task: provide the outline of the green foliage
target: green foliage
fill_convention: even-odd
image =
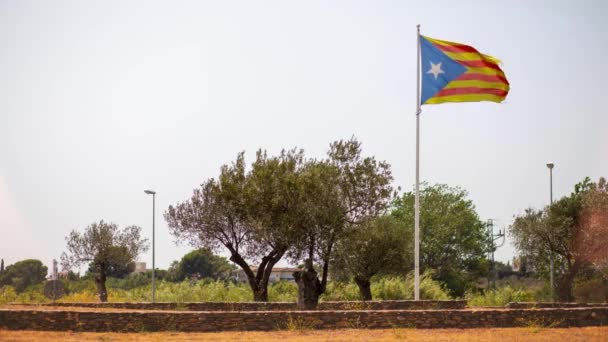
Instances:
[[[160,302],[174,302],[178,303],[214,301],[227,302],[252,302],[251,291],[247,284],[205,279],[196,281],[185,281],[177,283],[165,281],[156,282],[156,300]],[[384,300],[413,299],[413,278],[411,274],[406,277],[379,277],[372,281],[372,291],[375,299]],[[118,287],[124,279],[108,280],[108,302],[150,302],[151,288],[150,283],[140,286],[128,289]],[[83,279],[76,281],[64,281],[66,293],[58,302],[97,302],[98,298],[95,283],[90,279]],[[43,296],[43,289],[41,285],[30,287],[21,294],[17,294],[11,286],[0,287],[0,305],[10,302],[29,303],[43,303],[51,301]],[[326,292],[321,297],[323,301],[356,301],[361,299],[356,283],[333,282],[329,281]],[[269,301],[278,302],[293,302],[297,301],[298,289],[294,282],[280,281],[269,284]],[[450,299],[438,282],[432,279],[432,273],[428,272],[421,277],[421,298],[426,299]]]
[[[573,287],[577,277],[583,272],[591,268],[601,271],[608,263],[605,251],[608,233],[608,186],[602,177],[596,185],[588,178],[575,185],[575,189],[569,196],[565,196],[542,210],[526,209],[523,215],[517,216],[508,230],[518,251],[530,263],[540,276],[549,279],[549,266],[552,255],[555,263],[556,295],[559,301],[574,301]]]
[[[361,294],[356,284],[349,282],[328,282],[325,293],[321,296],[321,300],[326,301],[356,301],[361,300]]]
[[[10,285],[19,293],[25,290],[28,286],[41,283],[45,280],[47,273],[47,267],[43,265],[41,261],[33,259],[27,259],[8,266],[6,268],[0,277],[0,286],[5,285]]]
[[[16,292],[14,287],[7,285],[0,287],[0,304],[5,304],[10,303],[15,301],[17,297],[17,292]]]
[[[62,264],[66,266],[78,266],[84,264],[92,264],[95,275],[95,279],[99,294],[99,298],[102,302],[107,300],[107,293],[105,284],[108,273],[112,271],[114,266],[119,268],[123,265],[127,265],[132,262],[142,252],[147,251],[147,240],[141,238],[141,228],[136,226],[131,226],[119,229],[117,225],[112,223],[107,223],[102,220],[98,223],[94,223],[85,228],[82,234],[76,231],[72,231],[66,239],[69,254],[62,254]]]
[[[195,250],[183,256],[177,267],[176,281],[181,281],[187,278],[191,278],[200,279],[204,278],[223,279],[228,279],[231,272],[234,268],[224,257],[214,255],[211,250],[202,248]]]
[[[414,275],[411,271],[404,279],[400,277],[390,277],[382,278],[377,282],[372,285],[372,292],[377,300],[384,300],[413,299],[414,289]],[[446,300],[451,298],[444,288],[442,284],[434,279],[434,271],[430,270],[426,270],[420,277],[420,299],[437,300]]]
[[[347,140],[340,140],[331,144],[326,159],[309,161],[303,172],[303,178],[305,193],[302,205],[305,210],[301,212],[298,236],[298,240],[290,250],[289,257],[295,263],[303,261],[305,266],[303,272],[297,274],[296,280],[301,286],[305,307],[313,308],[317,303],[319,296],[325,292],[328,278],[328,272],[333,252],[341,241],[360,229],[364,229],[363,223],[375,217],[382,215],[388,207],[393,196],[392,177],[389,164],[383,161],[378,161],[373,157],[362,157],[361,142],[354,138]],[[315,262],[321,264],[322,271],[320,280],[314,267]]]
[[[346,235],[336,246],[331,272],[333,278],[347,280],[354,279],[367,284],[372,277],[377,274],[404,274],[408,272],[413,264],[412,245],[412,232],[406,230],[406,224],[391,216],[382,216],[363,223],[360,228]]]
[[[191,198],[184,202],[169,207],[165,215],[171,233],[180,240],[187,241],[192,245],[215,250],[220,247],[226,248],[230,254],[230,259],[243,270],[256,300],[267,301],[267,288],[271,269],[283,256],[297,235],[292,232],[299,213],[299,194],[301,190],[300,176],[303,160],[303,152],[295,150],[283,151],[279,156],[269,157],[265,151],[259,150],[249,172],[245,171],[244,153],[240,153],[234,163],[222,166],[218,179],[207,179],[199,189],[195,189]],[[255,272],[247,260],[261,260]]]
[[[421,240],[420,244],[421,256],[421,266],[425,269],[433,269],[437,271],[433,277],[445,284],[452,296],[461,296],[472,281],[487,270],[481,261],[484,257],[487,247],[485,232],[485,224],[480,221],[472,201],[467,198],[468,194],[465,190],[441,184],[430,186],[423,183],[420,195],[421,208],[420,213]],[[408,192],[394,202],[392,215],[400,221],[406,223],[408,231],[414,231],[414,206],[415,192]]]
[[[123,278],[127,276],[132,273],[135,269],[135,262],[131,261],[124,264],[124,260],[113,260],[106,266],[106,270],[105,272],[107,277],[119,278]],[[95,267],[95,263],[91,262],[88,268],[87,273],[94,274],[96,273]]]
[[[470,307],[503,307],[510,302],[529,302],[535,299],[534,293],[520,288],[513,288],[508,286],[476,294],[468,292],[465,297]]]
[[[298,292],[298,288],[296,284],[292,282],[284,281],[279,281],[272,284],[269,288],[269,292],[268,297],[269,297],[269,301],[274,302],[290,302],[294,301],[297,297]]]

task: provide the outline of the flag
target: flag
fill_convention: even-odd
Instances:
[[[438,104],[448,102],[474,102],[483,101],[502,102],[506,97],[509,91],[509,83],[499,65],[500,61],[494,57],[482,54],[472,47],[462,44],[435,39],[420,35],[421,59],[421,74],[422,82],[420,104]]]

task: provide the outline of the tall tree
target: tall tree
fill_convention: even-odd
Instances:
[[[608,186],[603,178],[596,184],[587,178],[575,186],[574,192],[560,199],[542,210],[527,209],[524,214],[516,217],[509,230],[515,245],[521,255],[525,256],[539,273],[548,278],[550,257],[554,256],[555,288],[555,294],[558,300],[570,302],[574,300],[573,287],[576,277],[587,268],[599,265],[608,258],[605,246],[608,239],[608,211]]]
[[[222,166],[218,180],[210,179],[204,182],[200,189],[196,189],[189,200],[169,207],[164,215],[171,231],[179,240],[186,241],[193,246],[215,250],[222,246],[230,253],[230,260],[240,267],[247,277],[255,301],[268,301],[267,289],[272,268],[284,255],[292,242],[300,191],[299,182],[303,161],[303,151],[294,150],[282,151],[279,156],[269,157],[264,151],[259,151],[249,173],[245,173],[245,164],[243,152],[239,154],[236,161],[230,166]],[[251,267],[251,263],[258,263],[256,268]]]
[[[72,267],[90,263],[94,266],[95,276],[95,281],[98,291],[100,302],[107,302],[107,290],[105,284],[109,267],[115,264],[127,264],[135,260],[138,255],[147,250],[147,239],[142,239],[140,233],[142,228],[135,226],[129,226],[121,229],[115,224],[111,223],[107,223],[102,220],[98,223],[94,223],[86,227],[82,234],[74,230],[66,237],[68,254],[62,254],[62,265],[68,265]]]
[[[1,275],[4,271],[4,261],[5,260],[1,259],[0,264],[0,273]]]
[[[18,293],[24,291],[28,286],[42,283],[45,279],[48,271],[47,267],[43,265],[41,261],[33,259],[26,259],[7,266],[0,276],[0,286],[5,285],[12,285]]]
[[[421,230],[420,249],[421,253],[420,258],[421,271],[428,269],[435,269],[434,278],[445,285],[449,289],[452,296],[462,296],[470,283],[487,269],[482,267],[487,247],[487,239],[485,233],[485,225],[479,218],[472,201],[467,198],[467,192],[462,189],[441,184],[430,186],[423,182],[420,193],[420,224]],[[408,230],[413,231],[414,219],[414,192],[407,192],[395,201],[392,215],[408,225]]]
[[[367,221],[358,229],[347,235],[337,243],[331,266],[332,278],[349,278],[354,280],[358,287],[363,300],[372,300],[371,287],[371,278],[378,274],[405,274],[412,268],[413,262],[412,248],[411,248],[413,233],[404,223],[391,216],[387,215]]]
[[[318,303],[319,296],[325,292],[328,276],[329,265],[335,245],[348,234],[360,229],[362,223],[383,213],[389,205],[393,191],[391,185],[392,177],[389,165],[385,162],[378,162],[372,157],[361,158],[361,143],[352,137],[350,140],[340,140],[331,144],[327,159],[319,161],[309,161],[303,173],[304,195],[298,227],[298,240],[290,252],[290,258],[294,261],[304,261],[304,271],[294,274],[298,287],[298,306],[304,309],[315,309]],[[320,280],[314,266],[315,262],[322,266],[322,271]]]

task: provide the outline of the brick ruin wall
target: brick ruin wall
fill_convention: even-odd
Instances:
[[[608,307],[589,307],[584,308],[512,309],[452,310],[400,310],[296,311],[204,312],[182,311],[81,311],[75,310],[39,310],[33,309],[12,310],[8,308],[0,308],[0,329],[25,330],[140,332],[153,331],[174,331],[197,332],[251,330],[260,330],[265,331],[290,328],[302,329],[377,328],[471,328],[531,326],[572,327],[608,325]]]
[[[182,303],[138,303],[116,302],[114,303],[55,303],[39,304],[47,306],[74,307],[103,308],[114,308],[138,310],[171,310],[204,311],[293,311],[298,310],[296,302],[204,302]],[[427,300],[416,301],[404,300],[389,300],[385,301],[337,301],[319,302],[318,310],[421,310],[444,309],[464,309],[466,305],[466,300],[447,300],[443,301]]]

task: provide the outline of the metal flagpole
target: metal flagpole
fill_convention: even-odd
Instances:
[[[415,193],[415,203],[414,207],[415,211],[415,270],[414,298],[417,302],[419,299],[420,267],[419,263],[420,253],[419,249],[420,241],[420,229],[419,225],[420,221],[419,180],[419,157],[420,153],[419,149],[420,141],[420,115],[421,111],[420,96],[421,51],[420,42],[420,26],[418,23],[417,28],[417,68],[416,99],[416,170]]]

